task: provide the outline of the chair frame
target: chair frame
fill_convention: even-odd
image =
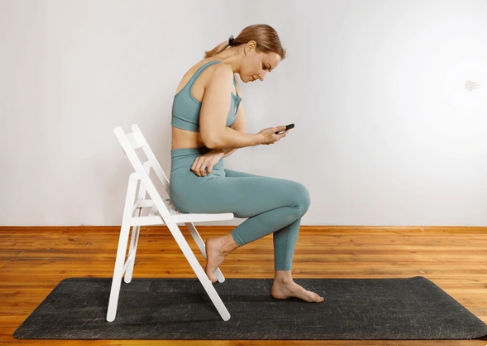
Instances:
[[[140,226],[157,225],[166,225],[176,241],[224,322],[230,320],[230,314],[182,233],[178,224],[185,224],[201,252],[206,260],[206,247],[193,222],[229,220],[235,218],[232,213],[209,214],[181,213],[173,207],[170,198],[170,183],[137,124],[133,124],[131,133],[125,134],[121,127],[117,127],[113,130],[125,153],[135,170],[129,177],[121,227],[106,320],[110,322],[115,320],[117,310],[122,277],[127,284],[131,282],[133,273],[140,230]],[[150,177],[150,169],[153,169],[164,188],[168,198],[163,200]],[[142,163],[136,151],[141,147],[147,158],[146,162]],[[224,282],[225,278],[218,267],[216,273],[218,282]],[[129,234],[131,233],[128,255],[126,256]],[[148,215],[142,216],[148,210]],[[137,188],[138,194],[136,198]]]

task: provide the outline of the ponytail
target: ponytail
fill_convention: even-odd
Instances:
[[[213,57],[215,55],[219,53],[225,49],[230,46],[228,41],[226,41],[221,43],[211,50],[209,51],[205,51],[205,58]]]

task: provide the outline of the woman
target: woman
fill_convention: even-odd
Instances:
[[[310,302],[322,302],[323,298],[315,293],[306,290],[293,281],[291,273],[292,259],[302,217],[308,209],[310,203],[308,190],[301,184],[293,181],[260,176],[224,169],[223,159],[239,148],[264,144],[273,144],[286,136],[285,126],[267,128],[256,134],[246,134],[245,116],[240,89],[234,74],[238,73],[244,83],[265,79],[266,74],[273,71],[286,55],[275,30],[267,25],[253,25],[244,29],[236,38],[232,37],[206,53],[205,58],[192,67],[185,75],[177,88],[172,111],[172,138],[170,188],[172,204],[182,212],[205,213],[233,212],[237,218],[249,218],[223,237],[207,239],[206,245],[207,257],[206,273],[212,282],[216,281],[215,270],[221,265],[228,254],[240,246],[273,233],[275,274],[271,294],[278,299],[297,297]]]

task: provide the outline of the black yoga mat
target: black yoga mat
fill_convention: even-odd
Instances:
[[[309,303],[296,299],[276,300],[269,294],[273,279],[230,279],[214,285],[232,316],[226,323],[222,320],[197,279],[135,279],[129,284],[122,283],[119,305],[115,321],[110,323],[105,320],[111,283],[111,279],[87,278],[75,278],[63,280],[15,332],[14,336],[19,339],[336,339],[472,339],[487,335],[487,326],[479,319],[428,279],[419,276],[407,279],[294,279],[297,283],[324,296],[325,300],[322,304]]]

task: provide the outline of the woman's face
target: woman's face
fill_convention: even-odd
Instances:
[[[250,41],[245,45],[244,50],[244,58],[241,65],[240,72],[240,78],[244,83],[251,82],[259,79],[263,82],[267,73],[268,72],[272,72],[277,66],[282,58],[278,54],[273,52],[265,53],[260,52],[256,50],[256,46],[255,41]]]

